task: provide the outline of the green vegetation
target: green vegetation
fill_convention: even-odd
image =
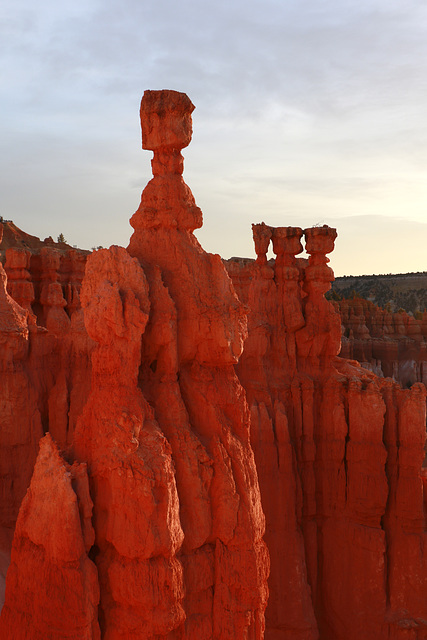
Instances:
[[[371,301],[390,312],[396,312],[401,309],[414,315],[424,310],[427,306],[427,272],[416,272],[418,273],[351,276],[337,277],[333,284],[328,296],[329,299],[337,300],[338,295],[345,299],[363,298]]]

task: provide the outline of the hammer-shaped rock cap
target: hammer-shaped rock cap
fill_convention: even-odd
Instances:
[[[142,134],[142,149],[155,150],[164,148],[179,149],[186,147],[190,143],[192,135],[192,123],[191,114],[195,108],[191,101],[186,94],[171,90],[160,90],[156,91],[146,90],[142,98],[140,111]]]

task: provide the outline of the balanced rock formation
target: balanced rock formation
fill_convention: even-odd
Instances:
[[[339,357],[342,334],[338,308],[324,298],[334,277],[327,256],[333,249],[337,231],[327,226],[306,229],[253,224],[256,258],[225,261],[203,251],[192,232],[202,225],[202,214],[183,178],[182,149],[190,143],[192,104],[187,95],[171,91],[146,91],[141,103],[142,147],[153,151],[153,178],[143,191],[140,206],[130,221],[134,229],[128,249],[113,246],[88,255],[50,241],[38,242],[5,222],[6,242],[0,245],[0,328],[1,351],[0,420],[0,571],[12,558],[6,581],[6,602],[0,618],[0,633],[3,640],[71,639],[104,640],[362,640],[427,640],[426,471],[423,467],[427,391],[422,383],[403,390],[391,377],[378,377],[355,361]],[[353,340],[374,337],[364,309],[351,316]],[[424,331],[398,317],[393,323],[395,336],[411,335],[418,342]],[[266,260],[270,241],[276,258]],[[300,258],[304,241],[309,258]]]
[[[180,505],[180,516],[184,537],[180,554],[185,591],[183,606],[186,613],[185,638],[262,638],[264,626],[264,612],[267,596],[268,555],[263,541],[264,523],[254,459],[249,440],[249,414],[244,393],[233,368],[241,352],[246,329],[246,316],[219,257],[203,251],[192,232],[202,224],[202,214],[182,177],[183,161],[180,150],[191,140],[191,112],[195,109],[186,95],[168,91],[154,92],[146,91],[141,104],[142,147],[154,151],[152,165],[154,177],[143,192],[140,207],[130,221],[135,230],[128,248],[129,253],[140,261],[149,282],[151,309],[150,318],[142,342],[141,389],[154,409],[154,414],[171,447],[176,470],[176,482]]]
[[[340,350],[341,321],[335,307],[324,298],[333,278],[326,256],[333,248],[336,231],[328,227],[302,228],[274,228],[262,223],[253,226],[256,260],[231,259],[225,263],[240,299],[249,307],[248,338],[236,369],[245,388],[251,411],[251,439],[255,454],[266,521],[266,540],[271,557],[270,596],[266,614],[266,638],[270,640],[367,640],[397,638],[418,640],[427,637],[427,546],[426,519],[423,510],[423,464],[426,420],[425,387],[419,384],[405,391],[390,379],[378,378],[355,362],[336,357]],[[303,235],[310,260],[298,258]],[[277,259],[265,260],[270,238]]]
[[[143,147],[154,150],[153,177],[142,194],[141,206],[131,220],[135,229],[128,251],[116,246],[90,255],[79,297],[83,308],[70,311],[61,273],[62,259],[53,247],[40,248],[34,298],[21,299],[36,312],[35,333],[44,333],[53,342],[54,384],[48,383],[47,427],[70,461],[87,466],[89,491],[93,505],[93,540],[88,551],[99,583],[99,627],[102,638],[230,640],[263,639],[269,557],[263,538],[265,524],[254,458],[249,439],[249,412],[244,392],[234,370],[246,336],[246,316],[220,258],[204,252],[191,232],[202,224],[202,214],[182,176],[183,162],[180,150],[190,142],[192,104],[186,95],[171,91],[145,92],[141,105]],[[44,611],[36,597],[32,603],[33,621],[23,620],[18,603],[22,581],[27,584],[26,563],[31,566],[33,550],[27,543],[44,544],[39,535],[26,533],[38,529],[37,511],[26,506],[39,503],[39,462],[16,528],[3,619],[4,638],[38,637]],[[96,637],[97,625],[90,623],[97,596],[91,582],[86,609],[79,607],[76,625],[85,630],[81,637]],[[51,552],[48,538],[43,563],[57,567],[58,579],[66,580],[67,570]],[[91,375],[91,385],[72,403],[73,388]],[[60,618],[53,620],[47,617],[58,639],[67,637]],[[77,541],[81,533],[74,517],[69,538]],[[48,450],[44,444],[39,459],[49,469]],[[87,556],[80,556],[81,575],[86,576]],[[77,367],[91,351],[91,367]],[[60,596],[53,581],[51,608]],[[49,439],[57,468],[61,457]],[[53,491],[51,509],[62,509]],[[7,632],[16,611],[14,631]],[[87,334],[81,330],[82,313]]]

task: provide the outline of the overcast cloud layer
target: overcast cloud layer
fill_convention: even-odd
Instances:
[[[144,89],[170,88],[186,92],[195,105],[193,142],[185,152],[185,177],[204,213],[205,226],[197,235],[206,249],[225,256],[253,254],[250,223],[263,220],[275,226],[326,224],[337,227],[339,235],[331,262],[336,274],[379,273],[427,270],[426,250],[427,242],[427,4],[422,0],[226,0],[155,0],[84,0],[62,1],[3,0],[0,11],[1,135],[0,172],[1,214],[28,232],[43,237],[63,233],[69,242],[83,247],[127,243],[132,230],[127,221],[138,205],[141,191],[150,177],[150,154],[140,149],[139,102]]]

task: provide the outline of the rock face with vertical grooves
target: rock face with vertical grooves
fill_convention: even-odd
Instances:
[[[102,637],[164,638],[183,621],[185,616],[181,603],[183,597],[182,568],[175,555],[181,546],[183,536],[179,518],[179,504],[170,447],[138,385],[138,376],[141,357],[141,340],[149,315],[150,306],[147,281],[141,267],[122,247],[112,247],[95,252],[88,260],[81,296],[87,331],[97,345],[92,354],[92,383],[89,398],[77,423],[73,445],[74,456],[88,464],[91,494],[94,499],[95,544],[92,553],[98,570],[101,596],[100,608]]]
[[[127,251],[142,264],[149,284],[151,307],[150,319],[142,341],[141,389],[154,409],[154,414],[171,447],[176,470],[176,480],[184,539],[179,557],[182,564],[185,595],[183,605],[186,615],[184,637],[205,639],[262,638],[267,594],[268,555],[263,541],[264,523],[254,459],[249,440],[249,414],[244,392],[233,368],[241,352],[246,330],[246,316],[219,257],[203,251],[192,232],[202,224],[202,214],[182,177],[183,161],[180,150],[191,140],[191,114],[194,108],[186,95],[169,91],[152,92],[146,91],[141,104],[142,147],[154,151],[152,166],[154,176],[142,194],[141,205],[131,220],[134,231]]]
[[[72,640],[100,640],[97,608],[99,597],[99,591],[96,567],[86,554],[92,546],[94,537],[91,523],[92,503],[89,493],[86,465],[75,464],[70,466],[62,459],[51,437],[48,433],[40,442],[40,448],[29,489],[21,505],[13,542],[11,563],[7,576],[6,597],[0,620],[0,637],[6,640],[55,640],[63,637]]]
[[[362,363],[364,367],[371,370],[379,376],[384,377],[392,377],[404,387],[408,388],[417,381],[427,385],[427,312],[417,312],[414,317],[402,310],[394,313],[389,310],[380,308],[372,302],[358,296],[351,299],[335,300],[334,304],[341,315],[343,333],[340,357],[355,359]]]
[[[47,430],[62,447],[70,445],[77,416],[81,411],[87,397],[90,378],[90,352],[93,346],[85,330],[78,294],[81,284],[87,252],[40,240],[21,231],[11,222],[2,222],[0,226],[0,258],[5,261],[0,265],[0,389],[0,552],[7,558],[10,554],[11,542],[20,504],[29,485],[38,450],[39,440]]]
[[[83,309],[74,308],[71,323],[60,277],[61,259],[51,247],[40,248],[39,292],[22,300],[30,311],[34,299],[40,302],[34,325],[40,318],[46,326],[46,334],[60,338],[55,344],[59,372],[48,394],[48,427],[69,460],[77,460],[76,465],[87,465],[90,495],[93,502],[93,539],[88,550],[100,590],[98,619],[102,639],[131,638],[143,640],[173,638],[257,640],[263,639],[269,559],[263,536],[265,526],[253,453],[249,441],[249,412],[244,393],[234,369],[246,336],[246,315],[219,256],[206,255],[191,232],[201,225],[202,215],[181,175],[183,166],[180,150],[191,140],[191,113],[194,107],[185,94],[163,91],[145,93],[141,107],[143,146],[154,150],[153,178],[144,191],[140,208],[131,221],[135,229],[128,251],[118,246],[100,250],[89,256],[79,298]],[[19,582],[14,576],[25,576],[26,551],[14,555],[7,587],[4,629],[17,604]],[[90,391],[86,388],[79,415],[72,414],[70,401],[74,381],[87,379],[88,370],[91,376]],[[67,361],[92,350],[91,368],[80,375],[67,373]],[[31,623],[16,617],[15,637],[31,637]],[[17,526],[13,549],[21,549],[26,543],[26,531]],[[27,498],[37,503],[37,466]],[[60,606],[57,620],[51,619],[57,638],[67,637],[61,627]],[[69,525],[70,537],[78,539],[80,528],[76,521]],[[28,512],[28,528],[39,526],[36,513]],[[61,509],[53,494],[51,510]],[[82,313],[87,337],[80,331]],[[27,513],[24,502],[20,514]]]
[[[0,571],[8,564],[13,532],[12,558],[6,584],[6,602],[0,618],[0,636],[6,640],[99,640],[356,640],[427,640],[426,475],[423,466],[427,391],[422,383],[403,390],[391,378],[379,378],[355,361],[339,358],[342,319],[325,296],[334,277],[326,256],[332,252],[337,231],[326,226],[307,229],[253,224],[256,258],[225,261],[203,251],[192,232],[202,225],[202,214],[183,178],[182,149],[190,143],[192,103],[186,95],[173,91],[147,91],[141,103],[142,147],[153,151],[153,176],[131,221],[134,230],[128,249],[113,247],[88,254],[23,234],[9,221],[0,225],[7,237],[0,245],[0,311],[0,482]],[[276,259],[266,260],[270,242]],[[363,322],[352,322],[363,338]],[[304,241],[309,258],[300,258]]]
[[[35,327],[29,324],[29,310],[22,308],[7,292],[7,274],[0,263],[0,483],[0,549],[7,557],[10,552],[10,546],[20,504],[29,485],[38,449],[38,441],[43,435],[41,416],[38,405],[38,395],[27,366],[30,356],[30,340],[34,333]],[[2,230],[0,225],[0,241]]]
[[[266,613],[266,638],[270,640],[346,640],[402,638],[417,640],[427,637],[427,572],[426,521],[423,509],[423,469],[426,411],[426,388],[420,383],[405,391],[391,379],[378,378],[355,362],[335,357],[340,348],[341,321],[333,305],[323,298],[333,277],[325,255],[332,251],[336,232],[326,226],[304,230],[290,227],[274,228],[262,223],[253,226],[256,260],[231,259],[225,263],[240,299],[249,307],[247,340],[237,368],[251,408],[251,438],[257,465],[266,520],[266,541],[271,555],[270,598]],[[298,258],[303,235],[309,260]],[[266,253],[271,239],[276,258],[267,262]]]

